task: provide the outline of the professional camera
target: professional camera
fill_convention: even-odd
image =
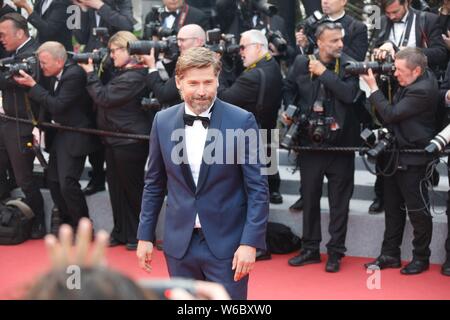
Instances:
[[[396,141],[395,137],[389,130],[385,128],[381,128],[377,130],[372,131],[366,128],[361,134],[361,137],[370,148],[367,152],[367,154],[370,158],[375,159],[380,155],[388,148],[394,145],[395,141]]]
[[[14,58],[6,58],[0,60],[0,68],[4,73],[6,80],[14,76],[20,76],[20,72],[21,70],[32,76],[34,78],[36,78],[39,69],[38,66],[39,66],[37,58],[35,56],[31,56],[26,58],[24,58],[21,62]]]
[[[86,64],[89,62],[89,59],[92,59],[93,64],[97,66],[101,64],[104,59],[108,56],[108,49],[106,48],[101,48],[97,51],[85,53],[73,54],[72,59],[75,63],[79,63]]]
[[[280,31],[273,31],[269,30],[266,34],[266,35],[268,42],[273,44],[277,50],[281,53],[286,52],[287,48],[287,42]]]
[[[179,52],[179,48],[178,48],[176,36],[171,36],[163,40],[158,41],[144,40],[129,42],[127,46],[128,51],[130,55],[148,55],[153,47],[157,52],[164,52],[166,59],[174,59],[178,56]]]
[[[221,55],[228,54],[230,55],[239,53],[239,46],[236,42],[235,38],[233,34],[222,34],[220,28],[215,28],[206,32],[206,42],[205,47],[216,53],[220,53]]]
[[[275,5],[271,4],[268,3],[267,0],[252,0],[251,3],[251,8],[255,11],[259,12],[270,17],[274,16],[278,13],[278,9]]]
[[[92,35],[99,40],[101,44],[105,47],[107,46],[110,36],[108,28],[104,27],[96,27],[92,29]]]
[[[389,76],[393,76],[396,69],[393,60],[391,56],[387,56],[384,61],[360,62],[356,62],[352,61],[348,62],[345,68],[345,73],[350,75],[354,75],[367,74],[369,69],[372,69],[373,73]]]
[[[143,29],[144,39],[151,40],[153,36],[157,36],[159,38],[165,38],[171,36],[176,35],[176,30],[169,28],[163,27],[161,24],[161,18],[160,20],[161,15],[164,11],[163,7],[159,5],[155,5],[151,7],[151,11],[154,17],[157,17],[157,19],[146,24]]]
[[[326,21],[326,16],[321,13],[322,12],[315,10],[312,15],[305,19],[300,23],[297,26],[297,30],[303,30],[303,31],[309,42],[315,46],[316,46],[316,41],[315,34],[318,26],[322,23]]]
[[[430,154],[435,154],[441,151],[447,146],[450,141],[450,125],[448,125],[431,140],[429,144],[425,149],[426,152]]]
[[[311,111],[308,116],[298,107],[290,104],[286,110],[287,117],[293,119],[293,123],[289,128],[280,144],[284,147],[289,148],[299,143],[301,136],[307,136],[311,140],[313,144],[318,145],[331,141],[332,137],[332,133],[338,131],[338,126],[335,117],[327,116],[322,112]]]

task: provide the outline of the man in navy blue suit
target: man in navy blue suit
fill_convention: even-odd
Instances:
[[[176,72],[176,84],[185,102],[156,113],[150,137],[149,166],[146,174],[139,228],[137,255],[140,267],[150,272],[155,230],[158,217],[167,190],[167,203],[164,233],[164,251],[169,272],[172,277],[184,277],[211,281],[223,284],[233,299],[247,299],[248,275],[255,264],[256,248],[265,249],[265,234],[269,209],[268,184],[259,156],[259,136],[257,122],[252,114],[238,107],[223,102],[216,98],[220,61],[216,54],[205,48],[192,48],[183,53],[177,61]]]

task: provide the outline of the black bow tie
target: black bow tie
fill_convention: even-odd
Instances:
[[[183,118],[185,125],[192,126],[195,120],[199,120],[202,121],[202,124],[205,129],[208,128],[208,127],[210,123],[210,118],[207,117],[197,116],[190,115],[185,113],[183,116]]]
[[[161,14],[162,21],[168,17],[172,15],[173,16],[176,18],[178,15],[176,11],[171,11],[169,12],[165,11],[162,13]]]

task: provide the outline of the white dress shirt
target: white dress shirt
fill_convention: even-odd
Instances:
[[[44,0],[43,4],[42,5],[41,12],[41,16],[44,15],[47,10],[53,1],[54,0]]]
[[[393,42],[397,47],[401,47],[404,39],[406,35],[407,22],[407,18],[409,14],[408,10],[402,19],[400,23],[394,23],[389,36],[389,40]],[[415,30],[416,17],[417,16],[413,15],[413,20],[411,29],[408,41],[406,46],[409,47],[417,47],[416,40],[416,28]]]
[[[194,121],[192,126],[185,125],[186,152],[193,179],[196,186],[198,182],[200,170],[202,162],[204,148],[207,136],[208,129],[203,127],[202,121],[198,120]],[[210,111],[214,103],[204,112],[199,115],[200,116],[210,118]],[[196,216],[194,228],[201,228],[201,224],[197,212]],[[196,116],[196,114],[192,112],[185,103],[185,113],[191,115]]]

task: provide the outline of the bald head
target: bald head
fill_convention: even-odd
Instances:
[[[206,39],[206,34],[204,30],[198,25],[194,24],[190,24],[182,27],[179,31],[177,35],[178,44],[181,53],[188,49],[195,47],[201,47],[205,45]]]

